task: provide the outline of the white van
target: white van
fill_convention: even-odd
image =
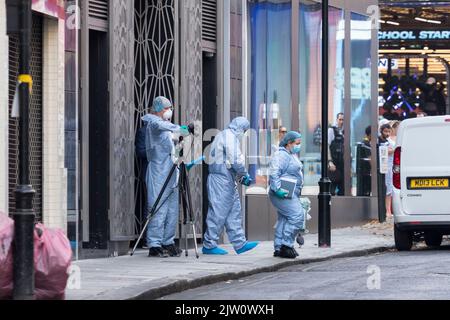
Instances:
[[[397,138],[397,144],[394,157],[393,176],[394,185],[393,200],[393,208],[395,227],[395,240],[396,248],[401,251],[410,250],[413,244],[413,240],[420,239],[424,236],[426,244],[431,247],[436,247],[441,245],[443,235],[450,235],[450,116],[440,116],[405,120],[400,126]]]

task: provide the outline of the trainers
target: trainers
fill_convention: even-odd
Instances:
[[[228,253],[227,251],[218,247],[212,249],[208,249],[204,247],[202,249],[202,253],[206,255],[227,255]]]
[[[160,247],[153,247],[149,249],[149,255],[147,256],[152,257],[167,258],[169,256],[166,250],[165,250]]]
[[[237,250],[236,251],[237,254],[242,254],[253,249],[257,246],[258,246],[259,242],[248,242],[248,243],[244,245],[241,249]]]
[[[280,257],[280,250],[276,250],[276,252],[275,250],[273,256],[276,257]]]
[[[283,245],[280,250],[280,254],[279,257],[282,258],[291,259],[295,259],[297,256],[295,251],[293,248]]]
[[[183,252],[183,250],[182,250],[173,244],[172,245],[164,246],[164,245],[162,246],[163,250],[166,250],[169,256],[172,257],[180,257]]]

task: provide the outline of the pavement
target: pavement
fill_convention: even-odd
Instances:
[[[382,224],[373,221],[364,226],[332,230],[332,248],[318,248],[318,234],[306,234],[305,239],[305,244],[299,251],[300,256],[294,260],[287,260],[273,257],[273,242],[263,242],[254,250],[238,256],[230,245],[222,245],[231,253],[226,256],[206,256],[200,253],[200,258],[196,259],[194,250],[189,250],[189,256],[185,257],[160,259],[147,257],[148,250],[140,250],[132,257],[126,256],[104,259],[83,260],[72,263],[80,270],[78,284],[66,290],[66,300],[147,300],[156,299],[183,291],[217,283],[223,281],[234,280],[266,272],[273,272],[288,267],[340,258],[364,256],[389,250],[394,247],[392,221]]]

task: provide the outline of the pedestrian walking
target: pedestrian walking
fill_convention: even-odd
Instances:
[[[300,202],[300,198],[303,182],[302,164],[297,155],[301,150],[301,134],[297,132],[292,131],[287,133],[280,145],[279,150],[272,157],[270,163],[270,175],[269,180],[270,186],[269,197],[271,202],[277,210],[278,214],[278,218],[274,240],[274,257],[293,259],[299,255],[294,248],[294,244],[304,222],[304,210]],[[289,198],[290,191],[282,188],[284,181],[294,181],[295,184],[293,189],[292,196]]]
[[[225,255],[229,253],[218,246],[219,239],[225,227],[229,239],[237,254],[241,254],[255,248],[259,242],[248,242],[245,236],[242,224],[242,215],[240,198],[237,181],[246,186],[250,186],[252,181],[245,167],[245,160],[240,148],[240,140],[250,127],[250,123],[245,117],[238,117],[232,121],[228,128],[217,135],[211,147],[209,161],[209,174],[207,184],[209,206],[206,221],[207,228],[205,232],[202,253],[209,255]]]

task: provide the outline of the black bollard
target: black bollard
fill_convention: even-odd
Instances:
[[[19,132],[19,184],[15,190],[16,202],[16,210],[13,215],[15,224],[14,247],[13,255],[14,257],[14,271],[13,280],[14,284],[13,297],[16,300],[34,300],[34,231],[35,215],[33,209],[33,199],[35,192],[30,184],[29,163],[29,112],[30,92],[32,85],[32,81],[30,73],[30,40],[32,20],[31,4],[31,0],[21,0],[18,9],[19,43],[19,103],[20,107]]]
[[[331,247],[331,182],[328,176],[328,94],[328,88],[329,70],[328,65],[329,31],[328,0],[322,0],[322,17],[323,21],[322,26],[322,94],[322,164],[322,177],[319,183],[320,188],[320,192],[318,197],[319,201],[319,247],[324,248]]]

